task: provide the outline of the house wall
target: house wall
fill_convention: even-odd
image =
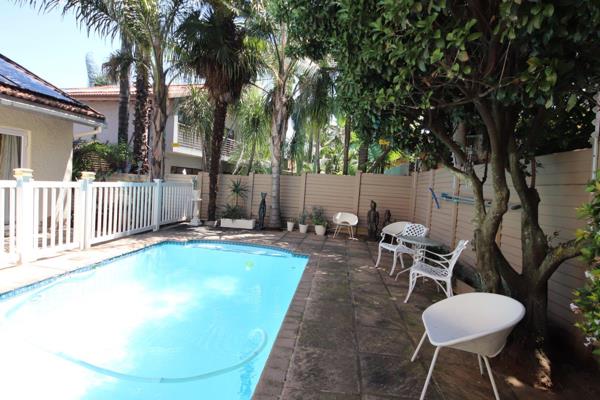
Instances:
[[[100,134],[96,135],[96,140],[102,142],[117,143],[118,139],[118,99],[104,99],[100,100],[92,97],[84,97],[78,96],[77,99],[83,102],[105,116],[105,122],[106,126]],[[173,136],[177,122],[177,117],[171,114],[167,120],[166,131],[166,152],[172,151]],[[135,103],[130,101],[129,110],[128,142],[132,138],[134,127]],[[86,126],[78,124],[74,124],[73,132],[76,135],[83,132],[88,132],[92,129]],[[169,107],[173,107],[173,103],[169,102]],[[150,121],[150,129],[152,129],[152,121]]]
[[[28,145],[26,163],[23,167],[33,169],[36,180],[41,181],[45,180],[62,181],[71,180],[72,164],[72,153],[73,123],[59,118],[33,112],[21,110],[12,107],[0,106],[0,127],[14,128],[26,130]]]

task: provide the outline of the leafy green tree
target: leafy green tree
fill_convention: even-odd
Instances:
[[[255,79],[260,67],[260,51],[255,40],[248,36],[244,27],[238,21],[239,17],[234,10],[222,1],[211,1],[201,8],[188,14],[178,30],[179,42],[178,51],[181,63],[188,66],[196,75],[204,80],[204,85],[214,106],[210,156],[208,220],[216,220],[217,181],[220,168],[221,149],[225,131],[225,124],[228,107],[239,100],[243,87]]]
[[[317,8],[312,0],[290,0],[290,6],[293,22],[289,31],[302,53],[318,59],[328,55],[333,57],[340,72],[337,88],[346,110],[353,110],[353,121],[361,131],[378,136],[395,137],[402,148],[426,154],[439,161],[471,185],[475,198],[474,243],[483,289],[496,292],[509,292],[527,307],[527,315],[520,331],[522,336],[539,344],[546,334],[547,281],[561,263],[579,254],[579,246],[573,241],[554,244],[540,226],[539,216],[540,197],[535,183],[535,163],[535,155],[553,115],[571,111],[578,101],[594,93],[599,75],[595,58],[599,44],[600,8],[594,0],[525,2],[508,0],[481,2],[461,2],[400,0],[396,1],[320,1]],[[495,240],[498,229],[508,208],[510,179],[521,206],[522,274],[512,268]],[[484,159],[489,163],[483,174],[475,168],[464,145],[453,138],[460,121],[468,122],[473,133],[482,135],[488,147]],[[487,180],[492,185],[491,206],[487,206],[482,187]],[[586,130],[581,127],[571,126],[571,131]]]

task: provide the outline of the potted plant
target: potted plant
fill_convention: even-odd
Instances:
[[[226,204],[225,209],[221,216],[220,223],[221,227],[227,228],[250,229],[254,229],[255,223],[255,219],[246,219],[244,210],[239,204],[239,199],[245,199],[247,195],[247,188],[242,183],[240,178],[236,181],[232,181],[230,188],[231,195],[235,200],[235,204]]]
[[[311,217],[312,221],[315,226],[315,233],[320,236],[324,236],[326,231],[327,222],[323,208],[315,206],[313,209]]]
[[[304,209],[300,214],[298,218],[299,229],[300,233],[306,234],[308,229],[307,218],[308,220],[308,213]]]
[[[294,229],[295,224],[295,220],[292,218],[287,221],[287,230],[288,232],[292,232]]]

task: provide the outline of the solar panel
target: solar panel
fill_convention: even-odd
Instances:
[[[6,84],[48,96],[58,100],[77,105],[81,105],[82,104],[73,99],[66,96],[55,88],[23,69],[1,57],[0,58],[0,82]]]

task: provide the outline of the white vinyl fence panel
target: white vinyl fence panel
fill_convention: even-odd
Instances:
[[[150,230],[158,230],[161,225],[183,221],[192,216],[192,182],[171,181],[137,182],[96,182],[88,178],[76,182],[48,181],[36,181],[32,179],[31,171],[23,169],[25,173],[14,181],[0,181],[0,225],[3,229],[0,250],[0,266],[31,261],[65,250],[77,248],[84,249],[94,244]]]
[[[193,204],[192,201],[192,183],[168,181],[161,184],[162,192],[161,198],[163,207],[162,205],[160,220],[160,225],[183,221],[191,217]]]
[[[17,258],[16,222],[16,181],[0,180],[0,226],[2,229],[2,245],[0,248],[0,262],[14,262]]]
[[[81,184],[76,182],[31,181],[33,199],[32,208],[32,218],[33,250],[39,257],[56,252],[80,247],[81,233],[82,226],[80,221],[83,217],[81,193]]]
[[[93,183],[92,187],[91,236],[91,244],[97,243],[114,239],[153,229],[152,211],[156,184],[148,182],[141,183],[127,182],[108,182],[106,183]]]

